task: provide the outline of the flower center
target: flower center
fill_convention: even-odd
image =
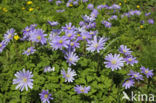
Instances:
[[[44,98],[48,98],[48,94],[46,94],[45,93]]]
[[[125,54],[127,52],[124,48],[123,51]]]
[[[91,35],[95,33],[91,32],[89,34]]]
[[[75,44],[73,42],[69,45],[73,46]]]
[[[135,73],[134,77],[138,77]]]
[[[127,60],[131,62],[133,60],[130,58]]]
[[[71,76],[68,74],[65,76],[68,78]]]
[[[64,42],[61,40],[58,42],[61,44]]]
[[[111,62],[112,64],[116,64],[116,60],[112,60]]]
[[[145,70],[146,75],[149,71],[147,70]]]
[[[8,37],[9,40],[12,36],[12,34],[9,34]]]
[[[80,35],[81,34],[77,34],[78,38]]]
[[[69,30],[72,28],[68,27],[68,31]]]
[[[126,83],[129,83],[131,81],[127,80]]]
[[[37,36],[37,39],[40,40],[41,40],[41,36]]]
[[[2,47],[2,44],[0,44],[0,47]]]
[[[82,39],[86,39],[86,36],[83,36]]]
[[[72,61],[72,58],[69,58],[69,61]]]
[[[94,47],[97,48],[98,46],[98,44],[95,44]]]
[[[32,49],[28,49],[27,52],[30,52],[31,50]]]
[[[82,92],[84,92],[84,89],[79,90]]]
[[[27,33],[29,30],[30,29],[26,29]]]
[[[73,34],[68,34],[68,37],[71,37],[72,35]]]
[[[26,83],[27,82],[27,78],[23,78],[23,82]]]

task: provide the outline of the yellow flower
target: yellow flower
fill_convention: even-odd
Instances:
[[[20,37],[17,35],[15,35],[14,38],[15,40],[19,40]]]
[[[128,0],[124,0],[125,4],[127,1]]]
[[[25,10],[25,7],[22,7],[22,10]]]
[[[122,4],[123,3],[119,3],[120,7]]]
[[[29,8],[30,13],[32,11],[33,11],[34,8]]]
[[[137,4],[137,8],[140,8],[139,4],[138,6]]]
[[[143,27],[144,29],[143,25],[140,25],[141,30]]]
[[[9,11],[5,8],[1,9],[5,12]]]
[[[72,7],[74,5],[70,3],[69,6]]]
[[[33,4],[32,3],[32,1],[27,1],[27,5]]]

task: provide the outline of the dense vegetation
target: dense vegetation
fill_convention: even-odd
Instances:
[[[132,91],[138,94],[138,92],[144,94],[156,94],[156,79],[155,75],[156,69],[155,70],[156,52],[156,39],[155,41],[156,26],[154,22],[156,13],[155,10],[156,4],[156,0],[78,0],[64,0],[60,1],[52,0],[35,0],[31,1],[21,0],[1,0],[0,3],[0,103],[41,103],[41,98],[48,98],[51,103],[125,103],[130,101],[122,99],[124,90],[130,96]],[[15,88],[19,83],[15,83],[15,79],[19,77],[15,74],[20,71],[24,69],[32,73],[33,85],[32,89],[30,88],[22,90]],[[43,90],[49,90],[49,94],[51,94],[51,99],[45,95]],[[132,84],[128,84],[129,88],[125,86],[126,80],[133,80]],[[66,70],[72,69],[71,74],[66,74]],[[23,78],[22,82],[28,82],[29,78]],[[77,87],[77,85],[82,87],[86,86],[87,89],[82,88],[83,90]],[[111,53],[115,59],[111,60]],[[69,80],[71,76],[72,74],[73,76],[72,80]],[[95,43],[98,38],[99,44]],[[116,54],[121,56],[115,58]],[[149,68],[149,71],[147,72],[145,68]],[[127,46],[128,49],[121,46]],[[75,46],[72,42],[77,43]],[[134,101],[134,103],[138,103],[138,101]],[[126,50],[129,54],[123,51]],[[120,67],[113,67],[117,65]],[[105,62],[111,62],[109,64]],[[43,97],[40,98],[41,94]]]

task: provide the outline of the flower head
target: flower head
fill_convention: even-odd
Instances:
[[[148,23],[150,24],[154,24],[154,20],[152,19],[148,19]]]
[[[88,93],[89,90],[90,92],[90,86],[86,87],[87,86],[83,87],[80,85],[81,86],[77,85],[78,86],[74,87],[75,92],[77,92],[77,94],[84,93]]]
[[[128,47],[124,45],[120,45],[119,52],[125,55],[131,55],[132,50],[131,52],[129,48],[126,48]]]
[[[57,50],[58,49],[62,50],[63,47],[68,48],[69,42],[71,41],[67,40],[68,39],[64,36],[60,37],[61,36],[55,36],[54,38],[50,43],[53,48],[53,49]]]
[[[44,68],[44,72],[50,72],[55,70],[55,67],[50,68],[52,67],[49,66],[47,66]]]
[[[92,4],[88,4],[87,8],[91,10],[94,9],[94,5]]]
[[[73,65],[77,65],[75,63],[79,60],[78,56],[73,52],[67,52],[65,58],[69,64],[69,66],[73,64]]]
[[[44,37],[48,35],[43,33],[45,32],[41,29],[36,29],[30,32],[30,38],[29,39],[34,42],[40,42],[42,45],[45,44],[47,39]]]
[[[123,88],[124,86],[126,90],[127,89],[135,85],[133,84],[135,83],[133,79],[129,78],[130,79],[125,80],[122,86]]]
[[[68,24],[67,23],[65,27],[62,27],[62,28],[64,31],[69,30],[75,30],[75,27],[71,25],[73,24],[71,23]]]
[[[111,55],[113,54],[108,54],[105,58],[106,62],[104,62],[106,68],[111,68],[112,70],[113,71],[118,69],[122,69],[120,68],[124,66],[124,62],[122,57],[120,57],[120,54]]]
[[[22,53],[27,55],[27,56],[34,53],[36,50],[35,51],[34,47],[30,47],[25,51]]]
[[[131,65],[132,66],[136,63],[138,63],[138,60],[137,62],[136,57],[134,57],[130,55],[131,56],[128,56],[125,58],[124,59],[126,63]]]
[[[141,73],[144,73],[148,79],[149,77],[153,78],[151,77],[155,74],[153,74],[153,70],[149,70],[149,68],[146,69],[146,68],[142,66],[140,69],[141,69]]]
[[[110,22],[106,21],[102,21],[102,24],[107,28],[111,28],[112,24]]]
[[[54,22],[48,21],[48,23],[52,26],[57,26],[59,23],[56,21],[57,22],[53,21]]]
[[[5,41],[1,41],[3,42],[0,42],[0,54],[6,46],[6,45]]]
[[[93,10],[91,13],[91,17],[97,17],[99,13],[98,10],[94,9]]]
[[[16,89],[20,88],[21,91],[23,91],[25,87],[26,91],[28,91],[28,87],[32,89],[33,87],[33,82],[32,84],[33,80],[32,78],[33,76],[31,71],[30,73],[28,69],[26,72],[24,68],[23,71],[20,71],[15,74],[16,78],[17,79],[13,79],[13,84],[18,84],[16,87]]]
[[[65,32],[65,36],[68,37],[66,38],[70,40],[75,39],[76,35],[75,36],[76,32],[72,30],[68,30],[66,31]]]
[[[73,49],[81,47],[79,46],[80,44],[76,41],[71,41],[69,45],[69,47],[73,48]]]
[[[29,5],[32,4],[32,1],[27,1],[28,6]]]
[[[131,78],[135,78],[137,80],[143,80],[143,76],[141,75],[139,74],[141,73],[136,72],[135,73],[132,69],[128,75],[132,76],[131,77]]]
[[[47,91],[43,90],[42,91],[39,95],[40,95],[40,98],[43,103],[48,103],[46,102],[50,103],[50,100],[54,100],[53,99],[51,96],[53,95],[49,94],[48,89]]]
[[[63,74],[63,78],[65,78],[65,82],[73,82],[74,78],[73,77],[77,75],[75,71],[73,70],[70,69],[72,68],[68,68],[68,69],[67,73],[64,69],[62,70],[61,71],[62,76]]]
[[[94,40],[88,41],[88,43],[87,47],[88,45],[87,50],[92,52],[97,51],[98,52],[103,49],[104,49],[104,45],[107,39],[108,38],[99,38],[99,39],[95,36],[94,35]]]
[[[20,37],[17,35],[15,35],[14,38],[15,40],[19,40]]]
[[[86,32],[81,32],[80,36],[81,35],[82,36],[78,37],[78,40],[87,40],[93,36],[88,33],[90,32],[84,31]]]
[[[14,35],[16,35],[15,30],[12,28],[8,30],[6,34],[4,34],[4,41],[7,43],[11,41],[9,40],[12,40]]]

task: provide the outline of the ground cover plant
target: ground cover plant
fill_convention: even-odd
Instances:
[[[0,3],[0,78],[0,103],[154,103],[156,100],[155,96],[156,92],[155,62],[156,60],[155,49],[156,45],[155,34],[155,8],[156,0],[72,0],[35,0],[31,1],[27,0],[1,0]],[[132,98],[132,94],[136,94],[134,98]]]

